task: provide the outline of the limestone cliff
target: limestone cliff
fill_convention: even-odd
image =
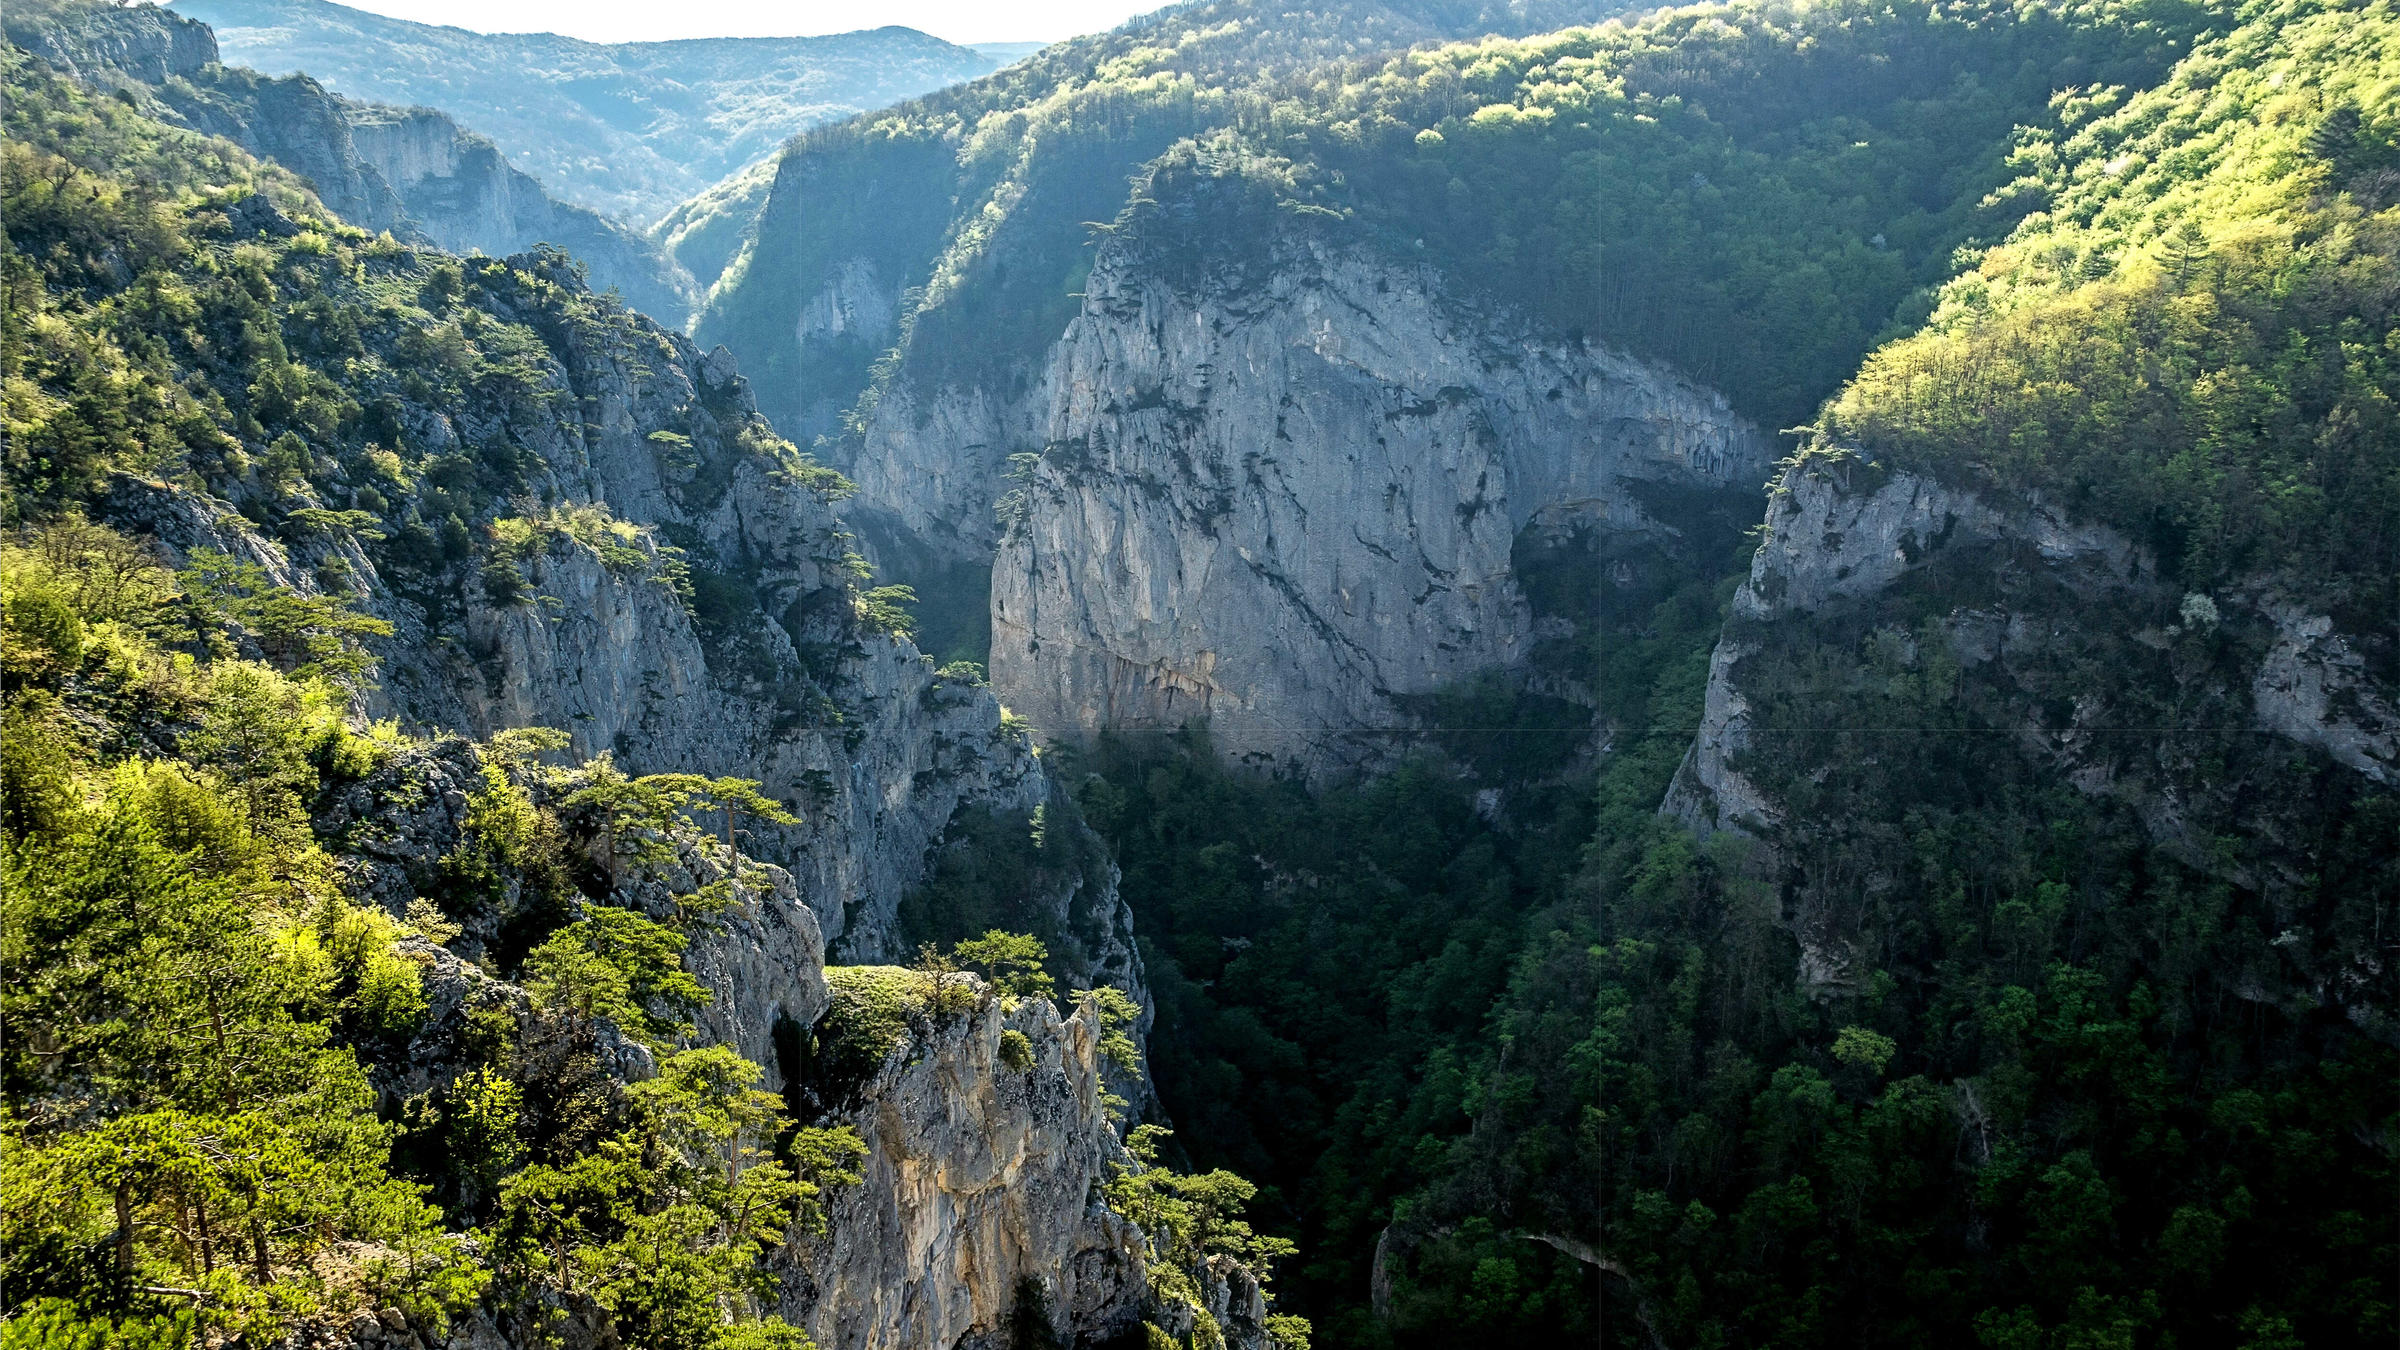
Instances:
[[[971,974],[942,976],[941,994],[928,997],[922,975],[894,968],[833,971],[845,990],[812,1038],[803,1085],[832,1105],[826,1119],[849,1123],[869,1146],[860,1182],[834,1199],[826,1234],[799,1234],[777,1259],[782,1314],[830,1350],[881,1350],[892,1346],[1004,1350],[1030,1343],[1081,1347],[1142,1342],[1144,1321],[1173,1332],[1180,1343],[1211,1344],[1194,1329],[1205,1323],[1233,1350],[1267,1350],[1266,1302],[1250,1270],[1220,1255],[1181,1265],[1103,1199],[1105,1185],[1136,1164],[1113,1132],[1099,1014],[1087,1003],[1065,1018],[1050,999],[1005,1000]],[[915,980],[903,1027],[879,1027],[871,1012],[877,1001]],[[859,1039],[870,1034],[889,1038],[867,1046],[862,1076]]]
[[[480,572],[398,573],[345,532],[271,539],[248,527],[233,507],[125,479],[109,499],[109,514],[180,551],[205,547],[260,561],[283,583],[307,590],[331,574],[394,627],[368,713],[480,737],[511,726],[545,725],[569,731],[579,757],[609,751],[630,772],[686,771],[757,778],[804,819],[799,827],[750,826],[749,851],[791,869],[827,940],[861,960],[905,952],[898,907],[962,807],[1029,815],[1051,791],[1023,734],[1006,730],[989,690],[939,675],[903,640],[862,628],[833,509],[772,450],[743,440],[748,392],[723,354],[704,359],[681,338],[649,328],[649,350],[639,352],[560,328],[545,382],[578,419],[525,422],[473,404],[411,410],[408,436],[436,452],[506,434],[529,453],[529,498],[552,503],[524,521],[518,556]],[[1060,906],[1089,885],[1093,960],[1138,980],[1128,924],[1107,873],[1075,871],[1060,883]],[[692,568],[713,603],[690,605],[674,588],[674,562]],[[675,426],[683,443],[651,439]]]
[[[219,48],[211,29],[162,8],[146,5],[129,8],[100,8],[10,13],[5,21],[8,40],[71,75],[91,83],[113,72],[155,84],[174,76],[191,77],[219,60]]]
[[[1098,1013],[1087,1004],[1065,1017],[1050,999],[1004,1002],[973,975],[947,975],[941,1004],[919,998],[882,1040],[859,1050],[860,1027],[830,1016],[823,942],[791,876],[691,829],[663,836],[664,851],[627,865],[598,900],[678,923],[692,937],[683,964],[712,991],[686,1043],[729,1045],[769,1070],[765,1083],[813,1106],[812,1124],[851,1126],[866,1145],[858,1182],[834,1189],[824,1226],[798,1226],[770,1257],[771,1307],[831,1350],[1013,1346],[1031,1324],[1074,1346],[1109,1344],[1149,1320],[1187,1333],[1205,1311],[1233,1347],[1264,1347],[1264,1304],[1247,1269],[1218,1259],[1153,1286],[1157,1255],[1140,1229],[1100,1201],[1102,1185],[1132,1163],[1114,1132]],[[359,895],[399,914],[413,897],[444,893],[445,862],[469,843],[471,798],[484,789],[489,762],[474,743],[450,737],[410,748],[320,806],[315,823]],[[428,1011],[404,1047],[385,1047],[371,1067],[392,1113],[437,1094],[476,1056],[477,1016],[502,1015],[527,1035],[560,1033],[536,1017],[525,990],[488,972],[498,910],[463,914],[463,930],[440,945],[412,936],[402,951],[422,968]],[[495,1350],[539,1341],[513,1310],[498,1306],[456,1320],[445,1343],[456,1350]],[[611,1076],[632,1083],[655,1073],[652,1051],[602,1024],[588,1048]],[[586,775],[542,769],[517,772],[538,798],[553,806]],[[679,898],[726,885],[724,908],[697,922],[679,918]],[[361,1321],[346,1342],[336,1329],[324,1344],[376,1344],[415,1333]],[[929,987],[913,970],[869,967],[834,974]],[[568,1345],[607,1345],[606,1320],[568,1327]],[[567,822],[580,847],[598,840],[592,820]]]
[[[836,1198],[828,1236],[793,1247],[784,1268],[783,1313],[830,1350],[867,1350],[871,1347],[1008,1345],[1012,1319],[1028,1315],[1075,1345],[1104,1340],[1138,1322],[1147,1288],[1140,1231],[1099,1204],[1095,1187],[1124,1156],[1101,1110],[1097,1027],[1087,1011],[1063,1020],[1048,1000],[1028,1001],[1010,1012],[986,994],[965,1015],[925,1020],[886,1058],[845,1118],[869,1145],[862,1183]],[[1002,1037],[1010,1031],[1025,1038],[1031,1057],[1014,1067],[1002,1060]]]
[[[350,683],[355,714],[401,723],[315,801],[313,827],[357,895],[412,926],[393,949],[423,972],[425,1019],[360,1050],[392,1114],[403,1115],[490,1046],[495,1019],[577,1043],[548,1047],[626,1082],[654,1071],[653,1049],[594,1015],[538,1018],[508,971],[588,902],[646,910],[683,930],[682,965],[710,994],[691,1014],[690,1042],[730,1044],[788,1088],[789,1044],[827,1008],[826,945],[869,958],[908,948],[900,906],[973,820],[1018,822],[1046,845],[1041,875],[1014,897],[1063,934],[1061,977],[1114,980],[1143,998],[1139,965],[1109,859],[1054,793],[1030,744],[978,678],[940,673],[866,600],[834,504],[846,486],[769,429],[732,363],[590,290],[573,259],[555,250],[470,260],[345,230],[281,177],[275,195],[213,188],[189,214],[196,250],[285,252],[295,295],[263,280],[251,296],[262,355],[243,365],[305,383],[331,412],[315,425],[229,421],[168,468],[101,475],[79,505],[173,563],[251,570],[226,586],[245,600],[336,598],[391,625],[372,639],[380,684]],[[869,1179],[843,1191],[844,1219],[788,1306],[832,1329],[849,1308],[934,1310],[862,1324],[844,1343],[898,1349],[928,1330],[989,1344],[1025,1300],[988,1260],[971,1276],[957,1267],[1015,1249],[1022,1274],[1104,1243],[1127,1269],[1091,1274],[1087,1313],[1143,1313],[1140,1239],[1090,1202],[1119,1149],[1101,1100],[1095,1029],[1033,1001],[994,1025],[928,1020],[923,1035],[940,1053],[891,1060],[845,1109],[878,1112]],[[759,779],[801,822],[719,821],[722,836],[648,825],[650,850],[627,853],[615,817],[579,818],[569,789],[612,771],[593,764],[516,772],[550,850],[541,871],[477,854],[476,800],[494,791],[495,756],[471,742],[530,725],[564,729],[571,761],[609,756],[623,773],[683,772]],[[563,1320],[540,1330],[489,1306],[452,1327],[451,1346],[613,1345],[607,1318],[575,1293],[554,1291]],[[1023,1160],[998,1188],[920,1216],[916,1158],[965,1177],[981,1141],[986,1154]],[[315,1344],[418,1344],[424,1328],[392,1310],[348,1326],[310,1328]],[[302,162],[362,163],[340,140],[344,121],[277,121]],[[199,388],[224,375],[207,343],[160,356]],[[296,664],[265,628],[234,628],[223,641],[241,655]],[[1233,1315],[1257,1309],[1234,1275],[1200,1272],[1198,1287]],[[933,1268],[880,1244],[897,1236],[956,1256]],[[204,86],[172,73],[140,109]],[[994,1082],[991,1045],[1006,1045],[1008,1080]],[[278,89],[323,114],[304,81]],[[940,1038],[982,1036],[980,1060]]]
[[[642,235],[590,209],[554,198],[544,185],[512,164],[489,139],[456,125],[446,114],[422,108],[403,109],[342,99],[342,108],[356,152],[397,192],[408,219],[434,243],[451,251],[507,256],[545,242],[566,249],[587,265],[597,286],[618,288],[633,306],[669,325],[681,325],[697,297],[697,286],[688,273]]]
[[[1135,243],[1104,249],[1080,313],[1049,358],[1034,461],[1020,460],[992,582],[993,679],[1003,699],[1051,735],[1207,720],[1220,748],[1258,761],[1320,766],[1371,757],[1379,734],[1408,724],[1407,700],[1488,668],[1522,664],[1535,642],[1535,621],[1513,563],[1521,536],[1580,528],[1620,540],[1676,535],[1659,503],[1680,493],[1741,495],[1765,475],[1767,442],[1712,391],[1592,343],[1543,336],[1448,294],[1431,269],[1395,263],[1314,232],[1292,230],[1252,265],[1176,276]],[[923,475],[900,513],[931,515],[947,480]]]
[[[745,850],[788,869],[824,940],[851,959],[887,958],[959,933],[904,934],[898,909],[962,812],[1030,818],[1052,795],[1030,746],[979,680],[940,675],[905,640],[867,621],[834,498],[843,486],[772,434],[732,362],[592,293],[572,260],[553,251],[462,270],[436,254],[379,254],[379,279],[413,295],[431,272],[463,278],[439,308],[480,334],[499,326],[522,357],[503,379],[451,380],[401,352],[413,334],[383,330],[371,337],[383,374],[351,396],[374,411],[385,452],[311,451],[307,484],[278,486],[238,468],[214,496],[191,486],[119,477],[99,510],[179,557],[206,547],[257,565],[277,588],[340,594],[394,626],[362,711],[422,730],[478,736],[533,724],[567,730],[578,758],[608,752],[629,772],[683,771],[754,778],[803,820],[791,828],[754,823]],[[359,156],[351,107],[301,78],[271,82],[217,65],[205,28],[147,6],[32,28],[44,51],[154,109],[252,117],[279,137],[273,148],[329,180],[337,167],[362,170],[362,185],[436,182],[461,165],[454,128],[435,115],[400,114],[363,133],[391,180]],[[1070,978],[1111,978],[1143,996],[1129,922],[1103,851],[1049,874],[1033,907],[1054,916]],[[289,238],[298,228],[260,197],[228,204],[231,232]],[[328,529],[301,523],[312,510],[357,522]],[[140,72],[164,76],[158,87],[127,85]],[[286,99],[307,116],[269,116]]]

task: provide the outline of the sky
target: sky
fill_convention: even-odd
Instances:
[[[548,31],[601,42],[728,36],[805,36],[892,25],[916,28],[954,42],[1051,41],[1112,28],[1134,15],[1158,7],[1160,0],[842,0],[694,0],[664,5],[655,0],[341,0],[352,7],[399,18],[489,32]]]

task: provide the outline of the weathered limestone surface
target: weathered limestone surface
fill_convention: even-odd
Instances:
[[[1579,520],[1616,533],[1666,530],[1644,501],[1647,488],[1745,491],[1765,473],[1767,442],[1714,392],[1594,344],[1544,339],[1446,297],[1433,273],[1299,237],[1276,244],[1275,265],[1230,279],[1168,280],[1131,248],[1102,255],[1081,313],[1049,357],[1039,455],[1012,501],[992,580],[993,678],[1002,698],[1050,736],[1208,720],[1219,747],[1239,757],[1319,768],[1372,758],[1379,733],[1407,721],[1399,699],[1527,656],[1534,623],[1510,562],[1520,531]]]

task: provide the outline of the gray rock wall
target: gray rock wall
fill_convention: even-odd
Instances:
[[[2115,530],[2074,521],[2039,501],[2008,507],[1973,492],[1911,473],[1847,475],[1805,465],[1785,471],[1769,500],[1763,536],[1733,603],[1734,622],[1713,651],[1701,726],[1661,809],[1704,833],[1722,828],[1757,835],[1780,823],[1781,811],[1737,766],[1752,745],[1751,706],[1736,673],[1741,662],[1763,646],[1760,629],[1844,602],[1868,602],[1912,572],[1950,562],[1968,550],[2025,550],[2086,594],[2125,589],[2155,575],[2155,564]]]
[[[69,74],[88,81],[103,80],[111,70],[155,84],[173,76],[190,76],[219,60],[219,47],[210,28],[156,6],[97,7],[64,13],[9,14],[4,27],[11,41]]]
[[[993,680],[1003,700],[1052,736],[1207,719],[1220,749],[1256,761],[1319,768],[1373,758],[1382,732],[1407,723],[1400,699],[1527,656],[1534,624],[1510,563],[1520,531],[1582,521],[1619,534],[1667,530],[1643,503],[1645,485],[1746,492],[1766,474],[1768,444],[1714,392],[1592,344],[1543,339],[1447,298],[1434,274],[1308,240],[1289,240],[1256,280],[1235,287],[1172,285],[1123,252],[1105,254],[1089,280],[1084,310],[1052,353],[1042,389],[1041,454],[1010,503],[992,580]]]
[[[1048,1000],[1031,1000],[1009,1013],[988,996],[971,1013],[920,1026],[890,1054],[849,1121],[869,1146],[861,1184],[835,1195],[829,1237],[797,1244],[784,1263],[784,1313],[830,1350],[1010,1345],[1010,1322],[1022,1299],[1033,1296],[1038,1318],[1075,1345],[1107,1336],[1139,1319],[1147,1289],[1140,1231],[1099,1205],[1094,1188],[1124,1156],[1102,1109],[1097,1027],[1087,1012],[1063,1019]],[[1034,1048],[1032,1069],[1015,1070],[999,1059],[1002,1033],[1020,1031]]]

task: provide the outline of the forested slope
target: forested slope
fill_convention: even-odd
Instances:
[[[767,398],[858,471],[866,492],[778,436],[733,366],[593,293],[559,252],[465,261],[354,229],[289,173],[5,51],[6,752],[8,1333],[125,1340],[678,1346],[1571,1344],[2075,1347],[2385,1345],[2400,1303],[2400,976],[2400,20],[2389,1],[1876,6],[1715,5],[1530,37],[1585,10],[1194,5],[796,144],[711,323],[759,351]],[[1006,715],[974,666],[919,657],[906,593],[874,585],[846,530],[901,558],[909,519],[942,577],[998,557],[1019,689],[1088,658],[1112,698],[1082,737]],[[1441,677],[1344,686],[1311,657],[1372,772],[1260,773],[1176,698],[1228,697],[1290,631]],[[1157,596],[1223,595],[1075,629],[1019,621]],[[1143,1033],[1168,1134],[1128,1121]]]
[[[1040,831],[1048,780],[987,692],[922,660],[840,548],[837,478],[772,435],[731,365],[592,291],[560,251],[464,260],[345,223],[288,170],[146,114],[141,99],[80,82],[13,46],[1,48],[6,540],[0,544],[1,963],[0,1270],[9,1345],[868,1347],[945,1344],[1014,1327],[1098,1344],[1174,1331],[1254,1348],[1301,1334],[1259,1287],[1281,1245],[1242,1224],[1240,1178],[1180,1176],[1126,1150],[1112,1116],[1139,1066],[1139,977],[1110,873],[1062,809],[1039,885],[1014,897],[1055,939],[955,933],[911,966],[826,965],[829,934],[862,961],[899,942],[896,908],[956,811]],[[988,1185],[991,1158],[1020,1158],[1007,1191]]]
[[[1370,59],[1409,45],[1492,32],[1530,33],[1598,17],[1612,7],[1575,0],[1530,5],[1332,4],[1306,9],[1214,0],[1173,8],[1106,34],[1064,42],[984,79],[804,135],[786,153],[754,243],[723,282],[702,336],[733,346],[776,393],[768,413],[804,439],[831,429],[833,415],[857,402],[873,360],[891,346],[904,316],[921,308],[950,338],[940,344],[946,360],[1018,373],[1072,314],[1078,269],[1087,265],[1087,222],[1112,219],[1125,200],[1124,180],[1176,140],[1272,107],[1282,86],[1347,60]],[[791,311],[864,264],[881,320],[817,333],[796,332]],[[922,379],[945,378],[929,365]]]
[[[1675,1344],[2370,1345],[2393,1335],[2394,1008],[2395,549],[2393,15],[2386,5],[2252,4],[2153,87],[2078,91],[2013,151],[2016,230],[1929,297],[1930,327],[1879,349],[1828,405],[1777,484],[1746,580],[1701,578],[1591,649],[1618,731],[1590,798],[1487,708],[1460,707],[1443,765],[1315,797],[1222,771],[1204,745],[1104,747],[1080,795],[1119,850],[1161,1001],[1162,1097],[1194,1159],[1249,1166],[1301,1223],[1310,1259],[1294,1289],[1328,1344],[1444,1344],[1463,1328],[1561,1343],[1592,1335],[1604,1299],[1611,1333]]]
[[[545,242],[574,253],[602,288],[616,288],[630,303],[673,326],[683,323],[697,297],[694,281],[640,234],[590,209],[562,202],[500,154],[493,144],[433,109],[365,104],[331,92],[305,73],[273,78],[225,61],[210,29],[196,21],[148,4],[97,8],[71,0],[31,0],[11,7],[5,22],[11,40],[83,80],[120,91],[155,118],[228,139],[305,177],[328,205],[350,223],[457,251],[506,256]]]

